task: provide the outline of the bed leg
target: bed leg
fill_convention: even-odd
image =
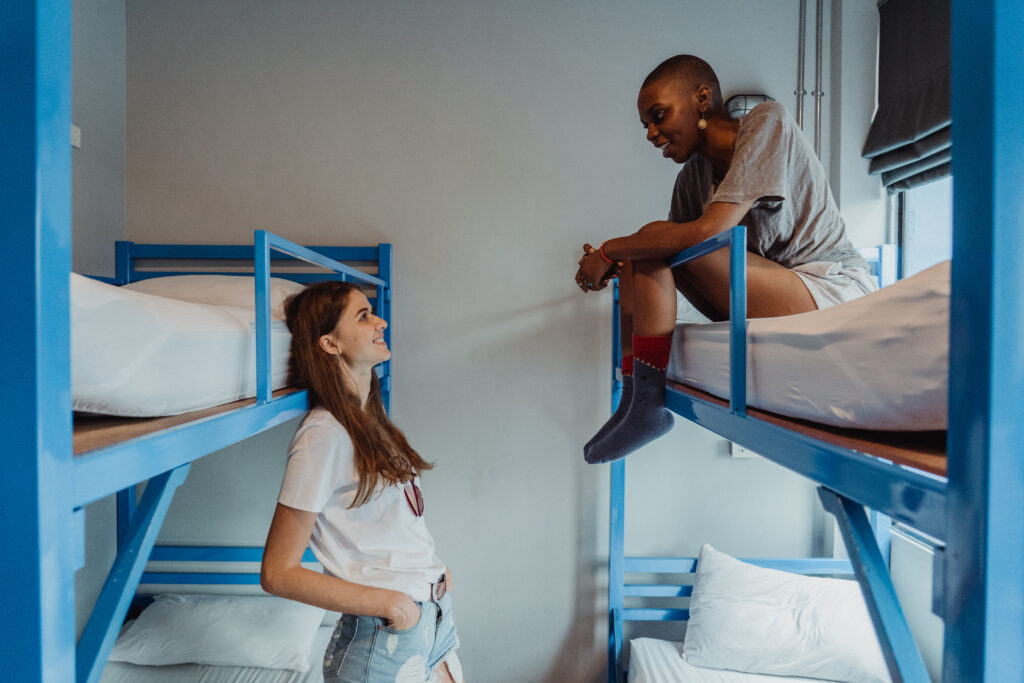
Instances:
[[[95,683],[101,676],[121,622],[125,617],[175,490],[185,481],[189,468],[187,464],[161,474],[149,480],[127,534],[126,542],[119,551],[77,647],[76,656],[76,683]]]
[[[840,496],[831,490],[821,487],[817,490],[825,509],[834,515],[841,531],[853,566],[859,582],[889,670],[894,682],[930,683],[930,679],[921,656],[899,604],[886,563],[883,559],[874,533],[863,506]]]

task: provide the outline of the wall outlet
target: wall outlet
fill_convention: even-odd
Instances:
[[[80,149],[81,147],[81,130],[79,127],[72,124],[71,127],[71,144],[73,148]]]
[[[730,455],[734,458],[752,458],[758,455],[758,454],[734,442],[729,441]]]

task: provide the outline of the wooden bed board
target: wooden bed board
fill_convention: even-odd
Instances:
[[[748,407],[747,412],[749,417],[831,444],[941,476],[946,476],[946,431],[909,432],[905,431],[879,431],[839,428],[783,416],[754,408]],[[728,409],[729,402],[705,392],[670,380],[668,383],[671,389],[696,399]]]
[[[164,430],[254,404],[257,399],[249,398],[204,409],[171,416],[148,418],[139,418],[85,414],[76,413],[73,417],[73,453],[77,456],[96,449],[108,447],[127,440]],[[273,397],[278,398],[300,390],[294,387],[287,387],[273,392]]]

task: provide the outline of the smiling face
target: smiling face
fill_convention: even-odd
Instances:
[[[365,371],[380,363],[388,360],[391,356],[383,335],[388,323],[374,314],[366,297],[360,291],[354,291],[349,295],[347,303],[332,332],[320,338],[320,345],[326,351],[335,355],[340,355],[342,361],[353,372]]]
[[[697,126],[701,111],[706,111],[710,102],[710,91],[704,94],[705,87],[691,89],[693,94],[687,95],[688,88],[682,87],[677,79],[663,78],[652,82],[642,88],[638,97],[638,112],[648,140],[662,151],[662,155],[678,163],[683,163],[706,144],[706,138]]]

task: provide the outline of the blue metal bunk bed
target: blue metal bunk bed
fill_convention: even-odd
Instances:
[[[1024,426],[1017,415],[1024,402],[1024,359],[1019,348],[1024,326],[1019,290],[1024,280],[1024,237],[1020,226],[1024,188],[1019,159],[1019,141],[1024,139],[1024,123],[1017,112],[1024,99],[1019,83],[1024,73],[1024,55],[1017,36],[1024,25],[1024,5],[1000,0],[969,3],[953,0],[952,113],[954,157],[954,249],[950,321],[949,426],[942,465],[936,466],[933,453],[921,460],[864,456],[882,446],[833,440],[827,433],[802,434],[745,406],[744,335],[743,315],[737,316],[731,330],[731,397],[727,403],[674,384],[667,389],[666,404],[672,411],[819,483],[822,503],[837,519],[894,681],[929,681],[928,675],[904,619],[865,507],[915,528],[945,544],[936,549],[932,610],[945,621],[943,682],[1024,681],[1024,518],[1017,498],[1024,487]],[[693,571],[689,565],[625,564],[621,551],[610,556],[610,682],[614,680],[623,619],[624,571]],[[677,256],[676,264],[730,243],[746,244],[736,228]],[[743,276],[734,279],[731,311],[745,310]],[[612,492],[624,485],[624,463],[612,464]],[[655,587],[655,595],[686,595],[684,586]],[[622,533],[621,507],[611,518],[612,538]],[[685,610],[646,615],[655,618],[685,618]],[[742,272],[742,257],[733,260],[734,274]]]
[[[255,231],[254,246],[140,244],[124,241],[116,243],[116,275],[112,282],[119,285],[156,277],[195,273],[212,274],[210,268],[175,270],[139,268],[140,262],[216,262],[216,269],[228,264],[253,264],[255,275],[257,397],[196,413],[154,420],[90,418],[86,421],[113,422],[115,434],[121,422],[139,425],[146,433],[110,443],[89,434],[93,447],[80,446],[77,431],[74,439],[75,507],[77,515],[86,504],[117,492],[118,555],[79,642],[76,660],[78,681],[97,681],[139,583],[258,585],[256,572],[204,572],[144,573],[145,561],[261,562],[262,547],[211,547],[153,546],[176,487],[185,481],[191,461],[305,413],[308,404],[305,392],[284,389],[271,393],[269,292],[272,260],[285,265],[304,262],[332,272],[279,272],[273,276],[304,283],[331,278],[357,283],[375,290],[368,298],[381,317],[390,322],[391,300],[391,244],[368,247],[302,247],[263,230]],[[378,367],[383,404],[390,407],[390,360]],[[376,276],[357,270],[346,263],[371,263]],[[135,483],[148,481],[138,505]],[[215,274],[239,275],[238,269]],[[307,550],[306,561],[316,561]],[[390,328],[384,338],[390,343]]]
[[[253,246],[217,245],[160,245],[117,242],[115,284],[178,274],[210,273],[212,269],[164,270],[138,268],[140,261],[217,262],[215,268],[224,268],[224,263],[253,263],[255,275],[257,397],[186,415],[148,420],[87,417],[86,422],[112,423],[114,438],[107,438],[103,430],[89,430],[87,443],[80,443],[76,432],[72,465],[74,535],[81,535],[84,505],[117,493],[118,554],[77,646],[75,680],[91,683],[99,679],[120,626],[133,601],[139,583],[256,585],[259,576],[252,572],[205,572],[143,573],[147,561],[260,562],[262,547],[161,547],[154,544],[176,488],[184,481],[192,461],[302,414],[307,408],[306,392],[284,389],[271,393],[269,298],[271,260],[293,265],[296,260],[326,269],[331,273],[285,272],[274,275],[302,283],[329,278],[355,282],[375,290],[370,299],[381,316],[390,321],[390,244],[373,247],[302,247],[265,231],[256,231]],[[379,367],[385,407],[390,399],[390,361]],[[372,263],[376,276],[355,269],[341,261]],[[131,422],[131,437],[121,441],[119,426]],[[148,482],[140,499],[136,496],[135,483]],[[219,273],[229,275],[247,274],[236,269]],[[307,550],[307,561],[315,561]]]
[[[126,613],[174,490],[183,482],[191,461],[301,414],[308,404],[305,392],[270,391],[268,290],[271,251],[331,269],[333,275],[361,282],[377,289],[378,308],[386,314],[390,304],[390,252],[387,244],[373,252],[330,256],[378,262],[378,277],[363,274],[319,253],[259,230],[253,247],[212,247],[213,258],[246,258],[256,262],[258,397],[210,416],[120,443],[110,444],[74,455],[70,383],[69,291],[71,227],[70,89],[71,7],[69,1],[15,1],[0,9],[0,43],[6,91],[0,118],[5,127],[4,164],[0,165],[0,201],[5,217],[4,314],[7,343],[0,364],[6,397],[0,427],[6,439],[6,474],[0,478],[0,497],[8,507],[0,522],[0,536],[6,544],[2,570],[0,636],[6,658],[4,680],[64,683],[97,681],[120,623]],[[119,495],[119,550],[109,577],[79,643],[75,643],[74,571],[84,564],[84,505],[144,481],[148,481],[137,507],[130,491]],[[134,258],[201,257],[201,247],[164,248],[123,243],[118,246],[118,276],[123,282],[144,275],[134,274]],[[258,559],[259,549],[187,550],[161,548],[156,556],[235,555],[247,560]],[[234,583],[252,580],[231,576]]]

